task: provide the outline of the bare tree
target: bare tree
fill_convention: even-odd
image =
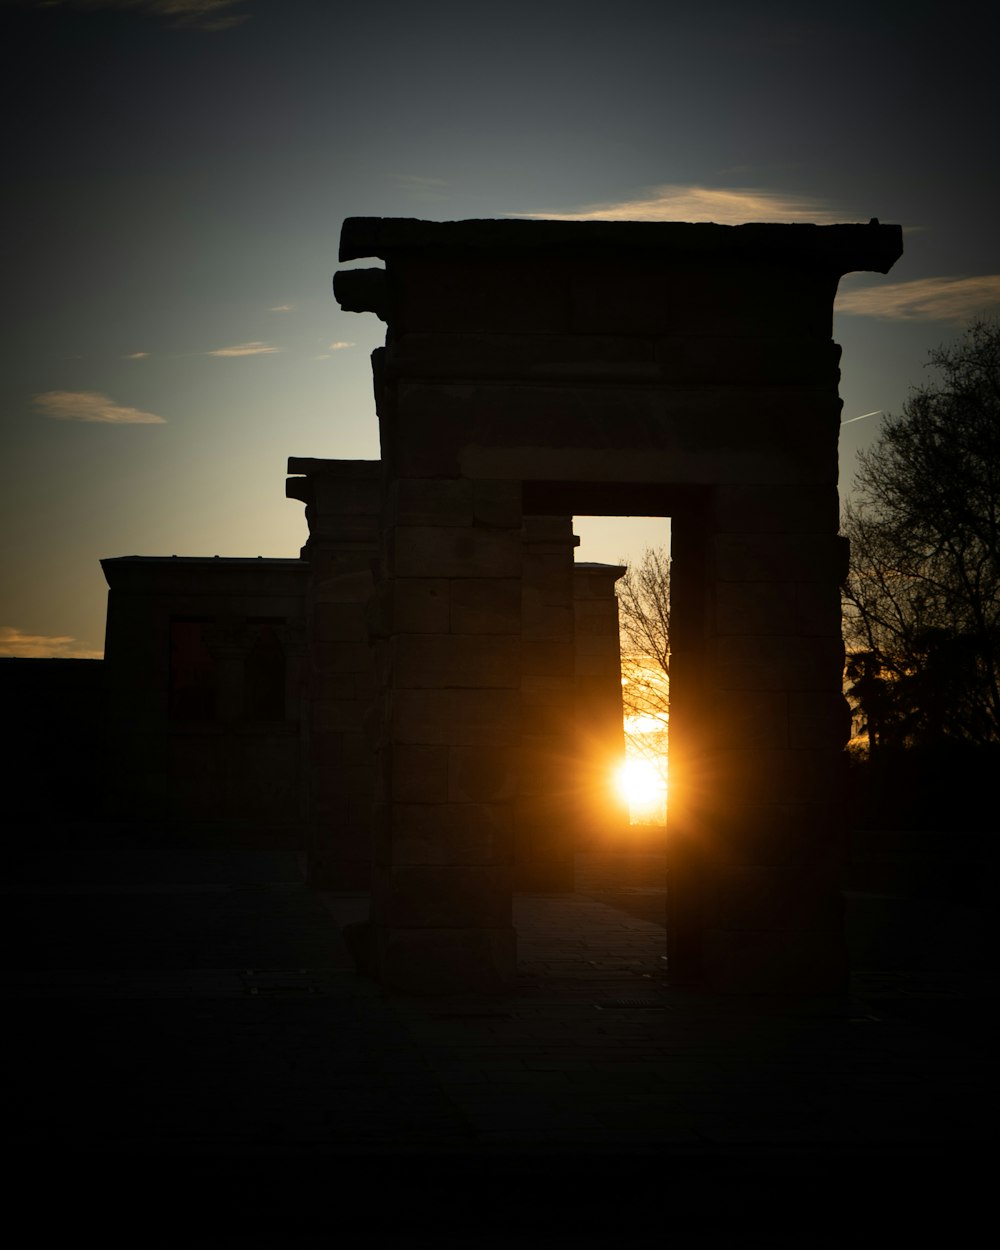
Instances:
[[[626,732],[634,746],[645,755],[665,756],[669,713],[669,595],[670,573],[669,555],[665,549],[647,548],[638,563],[631,563],[616,586],[619,604],[623,683],[623,703],[626,719]]]
[[[873,752],[884,746],[929,745],[947,740],[975,745],[1000,743],[1000,322],[974,322],[957,346],[930,353],[937,375],[933,383],[914,389],[899,416],[887,418],[873,448],[860,454],[853,496],[845,508],[843,528],[851,542],[850,571],[844,588],[845,634],[851,658],[848,671]]]

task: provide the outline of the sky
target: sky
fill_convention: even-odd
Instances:
[[[833,333],[842,348],[842,491],[850,488],[857,451],[877,437],[881,412],[898,413],[910,387],[925,381],[928,351],[956,340],[971,317],[1000,311],[995,6],[969,3],[770,3],[514,0],[490,6],[439,0],[347,4],[326,0],[0,0],[7,141],[4,152],[4,366],[0,389],[0,655],[100,656],[107,594],[99,559],[119,555],[295,556],[307,536],[302,505],[283,496],[288,455],[375,459],[379,450],[368,357],[385,333],[376,318],[341,312],[331,294],[341,224],[347,216],[400,216],[444,220],[512,215],[723,221],[900,222],[906,252],[889,275],[853,275],[842,280]],[[578,521],[581,560],[632,558],[664,535],[663,523]]]

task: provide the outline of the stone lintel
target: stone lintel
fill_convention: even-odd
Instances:
[[[432,222],[406,218],[352,217],[343,222],[339,255],[341,263],[374,256],[390,262],[400,255],[419,253],[435,258],[454,253],[478,253],[493,261],[499,253],[563,253],[583,260],[638,252],[642,257],[677,258],[687,266],[732,265],[748,261],[781,262],[813,266],[841,274],[854,271],[887,272],[902,253],[902,228],[898,225],[882,225],[877,222],[824,225],[753,223],[726,226],[714,223],[520,220],[503,219]]]

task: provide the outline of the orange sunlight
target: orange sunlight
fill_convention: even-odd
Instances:
[[[666,821],[667,777],[667,760],[664,754],[647,755],[635,748],[630,741],[627,747],[626,759],[617,771],[616,782],[619,793],[628,805],[631,825],[664,825]]]

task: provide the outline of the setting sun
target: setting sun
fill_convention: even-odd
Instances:
[[[665,822],[666,797],[667,785],[665,773],[666,759],[655,763],[642,757],[633,756],[626,759],[618,771],[616,781],[619,792],[628,804],[632,824],[661,824]]]

